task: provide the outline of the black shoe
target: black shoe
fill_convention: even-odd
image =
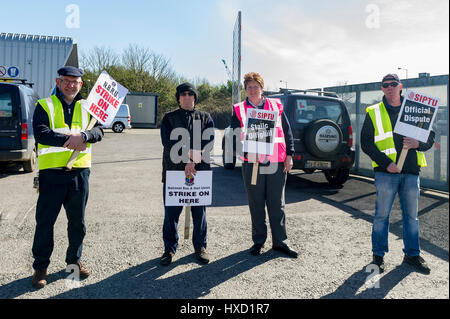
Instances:
[[[291,249],[287,246],[272,246],[273,250],[279,251],[284,253],[288,255],[289,257],[296,258],[298,257],[298,253]]]
[[[164,266],[167,266],[171,264],[172,263],[172,259],[174,255],[174,253],[170,251],[165,251],[160,260],[160,264]]]
[[[427,263],[425,261],[421,256],[412,256],[412,257],[405,255],[403,261],[403,263],[406,263],[414,267],[420,272],[424,273],[425,274],[430,274],[431,270]]]
[[[256,256],[261,255],[261,249],[262,249],[264,245],[260,244],[254,244],[250,249],[250,253],[251,255]]]
[[[200,249],[196,250],[195,254],[197,259],[202,263],[204,264],[208,264],[209,262],[209,257],[207,252],[205,248],[203,247]]]
[[[373,254],[373,257],[372,264],[374,264],[379,267],[379,272],[380,274],[384,272],[385,268],[384,259],[384,257],[377,255]]]

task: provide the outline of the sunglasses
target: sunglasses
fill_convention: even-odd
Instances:
[[[185,93],[181,93],[180,96],[194,96],[194,93],[192,92],[183,92]]]
[[[397,82],[392,82],[388,83],[383,83],[382,86],[384,88],[388,88],[389,86],[394,87],[396,87],[400,84]]]

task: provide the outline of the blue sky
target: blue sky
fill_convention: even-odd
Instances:
[[[147,47],[169,59],[172,67],[178,74],[190,79],[205,79],[215,84],[227,82],[227,75],[221,59],[225,59],[231,69],[232,57],[232,31],[238,10],[242,11],[243,30],[242,63],[243,73],[254,71],[261,73],[265,80],[267,89],[275,89],[288,83],[289,87],[301,88],[331,86],[343,83],[363,83],[377,81],[386,73],[398,72],[401,78],[405,77],[405,72],[396,68],[403,67],[408,69],[410,77],[417,77],[418,72],[428,72],[435,75],[449,74],[449,7],[447,0],[351,0],[336,1],[326,0],[309,1],[295,0],[226,0],[102,1],[71,0],[67,1],[18,1],[0,0],[2,15],[0,22],[0,32],[63,36],[76,38],[80,52],[85,52],[95,46],[109,47],[119,53],[130,44],[138,44]],[[65,10],[72,3],[79,8],[80,28],[67,28],[66,21],[69,15]]]

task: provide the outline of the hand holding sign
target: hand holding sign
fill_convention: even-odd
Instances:
[[[419,147],[418,141],[427,142],[434,121],[439,107],[439,99],[413,91],[408,90],[402,104],[395,126],[394,133],[400,134],[407,137],[404,141],[404,145],[397,164],[398,169],[401,171],[409,149],[415,149]]]
[[[73,135],[70,135],[69,139],[67,140],[63,146],[63,147],[71,149],[77,151],[82,151],[86,150],[86,143],[84,143],[83,138],[81,134],[77,134]]]
[[[114,118],[123,100],[128,92],[128,90],[117,82],[105,71],[103,71],[97,80],[86,101],[82,101],[81,104],[84,109],[92,115],[91,121],[85,130],[87,131],[92,129],[95,125],[97,121],[104,125],[110,123]],[[78,157],[79,151],[75,151],[72,155],[66,167],[70,170]],[[72,140],[71,142],[67,141],[69,146],[71,143],[78,144]]]

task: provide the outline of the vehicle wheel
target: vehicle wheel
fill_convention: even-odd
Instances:
[[[119,122],[117,122],[113,124],[112,129],[115,133],[121,133],[124,129],[125,128],[123,124]]]
[[[325,170],[324,173],[326,178],[331,185],[343,185],[347,180],[348,179],[350,170],[348,169],[341,168],[339,169],[329,170]]]
[[[224,168],[230,170],[234,169],[236,164],[236,156],[234,152],[231,151],[233,150],[226,150],[225,147],[225,139],[223,139],[222,144],[222,148],[223,152],[222,153],[222,159]],[[226,152],[232,152],[232,162],[226,162],[225,157]]]
[[[329,158],[336,154],[339,150],[343,139],[343,135],[341,130],[339,126],[334,122],[330,120],[326,119],[322,119],[314,122],[308,127],[305,136],[305,145],[311,154],[319,158]]]
[[[37,163],[36,148],[33,148],[33,149],[30,160],[23,162],[23,167],[24,171],[28,173],[33,172],[36,168]]]

